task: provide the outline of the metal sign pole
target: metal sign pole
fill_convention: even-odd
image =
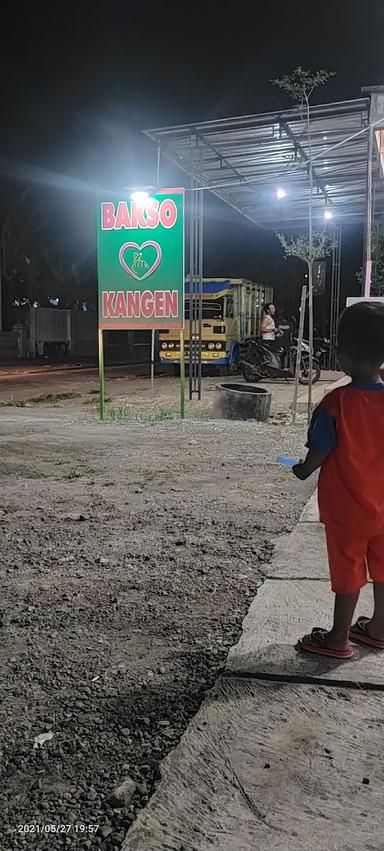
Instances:
[[[185,362],[184,339],[184,331],[182,328],[180,331],[180,415],[181,419],[185,419]]]
[[[104,347],[103,330],[99,328],[98,331],[98,349],[99,371],[99,404],[100,420],[104,420],[105,406],[105,382],[104,359]]]
[[[151,391],[152,397],[154,397],[155,393],[154,378],[155,380],[155,343],[156,339],[155,330],[151,330],[151,335],[150,362],[150,369]],[[161,157],[161,147],[159,144],[157,151],[156,185],[158,191],[160,187],[160,179]]]
[[[203,191],[200,189],[198,201],[198,287],[199,298],[198,307],[198,337],[199,341],[198,350],[198,399],[201,400],[202,368],[202,345],[203,315],[203,202],[204,198]],[[201,160],[201,151],[200,153],[200,162]]]
[[[155,366],[155,332],[156,331],[152,330],[151,335],[151,354],[150,358],[151,364],[151,387],[152,397],[154,394],[154,388]]]
[[[189,400],[193,400],[194,386],[194,339],[193,339],[195,320],[195,286],[194,263],[194,218],[195,198],[196,194],[193,190],[195,181],[192,175],[191,180],[191,188],[189,210],[189,214],[190,218],[189,223]]]

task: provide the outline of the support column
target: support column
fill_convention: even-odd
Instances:
[[[151,330],[151,335],[150,358],[150,370],[151,390],[152,396],[154,396],[155,386],[155,374],[156,352],[156,342],[157,336],[155,330]],[[156,186],[158,190],[160,187],[160,178],[161,156],[161,146],[158,144],[157,155]]]
[[[331,271],[330,317],[330,347],[329,368],[334,369],[336,368],[337,329],[340,310],[340,293],[341,271],[341,249],[342,229],[340,225],[335,225],[333,233],[332,264]]]
[[[364,273],[363,282],[363,290],[362,294],[366,297],[370,297],[371,287],[372,263],[372,186],[373,182],[372,178],[373,166],[373,128],[371,123],[368,132],[367,159],[367,177],[366,200],[366,216],[365,239]]]
[[[203,173],[202,151],[199,149],[197,137],[192,152],[192,170],[189,212],[190,218],[189,272],[190,286],[190,300],[189,323],[190,327],[189,342],[189,399],[192,400],[194,396],[201,400],[202,354],[202,303],[203,281],[203,190],[198,188],[202,185]]]

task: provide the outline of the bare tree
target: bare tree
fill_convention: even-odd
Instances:
[[[308,281],[310,275],[313,284],[313,263],[323,259],[330,254],[333,248],[333,244],[327,235],[325,229],[320,232],[316,232],[312,234],[312,245],[307,235],[301,234],[296,237],[291,237],[287,238],[284,234],[278,233],[276,234],[283,248],[285,257],[295,257],[307,264],[308,272]],[[301,347],[302,339],[299,338],[295,376],[295,386],[292,410],[292,421],[294,424],[296,420],[299,378],[299,364],[301,357]],[[312,341],[309,348],[312,353],[311,363],[309,365],[309,381],[312,385],[313,357],[313,324],[312,326]],[[312,394],[308,393],[308,421],[312,413]],[[305,312],[305,298],[304,296],[303,309]],[[301,316],[302,326],[303,328],[304,321]],[[306,287],[304,287],[302,292],[306,291]]]
[[[285,92],[302,110],[305,115],[308,151],[309,200],[308,219],[308,283],[309,369],[308,402],[308,417],[311,417],[312,405],[312,382],[313,360],[313,263],[316,258],[313,255],[314,236],[313,231],[313,168],[310,117],[310,100],[315,88],[325,84],[334,73],[322,69],[317,71],[306,70],[299,66],[290,74],[285,75],[281,78],[272,80],[272,82]]]
[[[312,233],[312,244],[304,233],[294,237],[287,238],[283,233],[276,233],[284,251],[285,257],[293,256],[299,259],[306,263],[309,271],[310,266],[316,261],[323,259],[332,252],[333,244],[325,230]]]

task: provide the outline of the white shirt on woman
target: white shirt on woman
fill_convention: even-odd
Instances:
[[[263,317],[262,324],[262,340],[275,340],[276,332],[276,327],[275,322],[272,316],[267,314]]]

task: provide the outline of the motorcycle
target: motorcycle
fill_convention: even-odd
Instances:
[[[314,356],[319,363],[322,369],[329,368],[330,350],[330,340],[326,338],[314,338]]]
[[[297,346],[294,342],[289,344],[288,350],[277,341],[284,334],[278,330],[275,341],[264,341],[259,338],[248,338],[240,346],[240,367],[245,381],[254,383],[263,379],[291,379],[295,377],[297,354]],[[300,363],[300,384],[307,385],[309,381],[309,344],[303,340]],[[312,385],[320,379],[321,369],[318,360],[314,357],[312,367]]]
[[[314,345],[313,349],[314,353],[314,359],[320,364],[321,370],[329,368],[330,350],[330,340],[326,338],[320,337],[314,337]],[[303,347],[308,353],[309,349],[309,344],[307,340],[303,340]],[[297,337],[295,334],[294,342],[297,347]]]

